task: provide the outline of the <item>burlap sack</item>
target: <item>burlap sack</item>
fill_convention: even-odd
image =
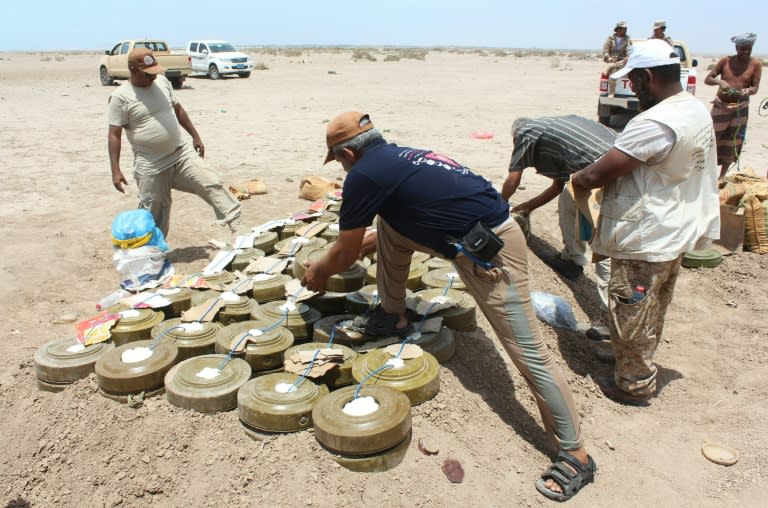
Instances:
[[[238,200],[248,199],[251,195],[265,194],[267,191],[265,184],[261,181],[257,179],[253,179],[246,182],[230,186],[229,189]]]
[[[768,181],[752,174],[737,173],[726,177],[726,186],[720,190],[720,204],[735,205],[740,208],[744,208],[744,249],[761,254],[768,253]]]
[[[299,197],[307,200],[314,201],[325,198],[329,192],[331,192],[341,188],[341,185],[336,182],[332,182],[322,177],[313,175],[308,175],[301,178]]]

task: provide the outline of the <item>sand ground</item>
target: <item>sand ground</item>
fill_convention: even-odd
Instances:
[[[496,342],[485,320],[477,332],[458,335],[458,354],[441,369],[441,390],[435,398],[413,409],[413,443],[401,465],[383,474],[353,474],[335,463],[308,432],[278,436],[256,443],[240,429],[236,412],[204,416],[175,408],[159,397],[135,410],[98,396],[93,377],[56,394],[37,391],[32,360],[35,349],[51,339],[73,335],[71,325],[51,324],[54,317],[71,311],[89,317],[98,299],[115,289],[118,279],[111,262],[110,225],[116,213],[136,206],[136,188],[132,180],[127,195],[119,195],[111,186],[106,145],[106,100],[112,88],[99,85],[96,54],[0,54],[0,160],[1,310],[0,352],[0,502],[12,506],[364,506],[537,506],[549,503],[532,486],[553,455],[528,388]],[[254,56],[268,68],[247,79],[189,79],[178,95],[205,142],[207,159],[228,184],[260,177],[270,192],[244,202],[244,222],[252,226],[306,207],[297,197],[299,177],[311,173],[334,179],[344,174],[336,164],[323,165],[325,120],[350,108],[367,111],[392,142],[437,150],[458,159],[500,186],[511,154],[510,124],[518,116],[577,114],[594,118],[601,64],[596,58],[562,55],[505,56],[467,51],[430,51],[424,60],[383,61],[383,53],[371,50],[377,61],[353,61],[350,49],[331,52],[314,50],[291,56],[259,53]],[[768,446],[768,358],[766,256],[741,253],[727,257],[717,269],[682,270],[657,359],[663,388],[649,408],[626,408],[604,398],[589,378],[610,373],[612,366],[595,358],[595,344],[576,333],[541,325],[547,342],[572,385],[583,417],[584,442],[600,467],[597,479],[570,503],[575,506],[765,506]],[[199,271],[213,251],[207,240],[222,235],[209,208],[195,196],[176,194],[171,226],[171,257],[177,272]],[[530,252],[531,288],[566,297],[581,320],[599,319],[591,269],[575,283],[559,276]],[[742,163],[765,173],[768,136],[768,120],[758,114],[754,100]],[[560,249],[555,201],[532,215],[535,251]],[[742,458],[729,468],[709,463],[699,451],[706,440],[734,447]],[[459,459],[467,473],[463,484],[449,484],[439,467],[447,456]],[[549,184],[529,169],[517,200],[529,198]],[[422,456],[414,444],[421,437],[439,446],[438,456]],[[702,84],[708,57],[699,71],[698,98],[708,103],[715,90]],[[471,139],[471,131],[492,131],[493,140]],[[125,143],[122,164],[127,175],[132,159]]]

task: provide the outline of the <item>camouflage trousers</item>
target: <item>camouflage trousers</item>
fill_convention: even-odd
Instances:
[[[640,396],[655,394],[657,369],[652,360],[662,335],[666,311],[672,298],[682,259],[682,255],[675,260],[663,262],[651,262],[611,258],[611,276],[608,287],[609,297],[609,323],[612,346],[616,361],[615,374],[616,385],[623,391]],[[639,285],[645,287],[645,297],[637,303],[628,303],[634,288]]]

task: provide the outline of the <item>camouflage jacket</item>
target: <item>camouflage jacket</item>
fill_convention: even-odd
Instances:
[[[665,35],[663,39],[661,39],[668,43],[671,47],[674,47],[673,39],[668,35]],[[655,38],[653,35],[649,37],[648,40],[651,40]]]
[[[632,43],[629,35],[625,36],[621,46],[617,46],[616,41],[615,34],[611,34],[606,40],[603,46],[603,58],[606,63],[612,58],[619,60],[627,59]]]

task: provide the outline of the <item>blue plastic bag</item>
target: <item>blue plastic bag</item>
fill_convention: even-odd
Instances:
[[[530,293],[537,318],[555,327],[576,330],[577,328],[577,321],[570,305],[562,297],[553,295],[543,292],[534,291]]]
[[[112,225],[112,242],[117,248],[126,249],[136,248],[144,246],[153,246],[165,251],[169,250],[169,247],[165,240],[162,231],[156,225],[153,216],[148,210],[142,209],[137,209],[120,213],[114,219]]]

